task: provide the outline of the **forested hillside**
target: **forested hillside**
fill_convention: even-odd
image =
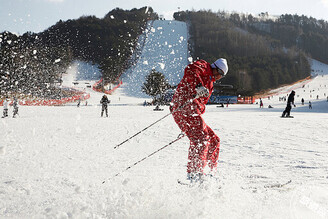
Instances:
[[[309,23],[304,17],[302,25],[297,24],[297,16],[293,16],[283,15],[277,19],[271,19],[265,14],[261,14],[263,17],[253,17],[252,15],[230,14],[223,12],[214,13],[210,11],[187,11],[185,12],[179,12],[174,14],[175,19],[188,22],[190,27],[190,47],[192,50],[192,55],[194,59],[201,58],[211,62],[215,61],[218,57],[226,57],[229,63],[229,73],[222,83],[232,84],[236,88],[240,94],[250,94],[302,79],[310,75],[310,66],[307,59],[308,55],[318,59],[324,59],[324,55],[328,48],[325,48],[327,35],[327,23],[322,21],[318,22],[311,18]],[[309,33],[303,36],[296,33],[301,33]]]
[[[175,13],[174,18],[188,23],[190,35],[189,48],[194,59],[200,58],[212,62],[221,57],[225,57],[229,63],[229,74],[222,80],[222,84],[232,84],[239,94],[251,95],[258,92],[302,79],[310,75],[309,57],[325,62],[328,58],[328,22],[297,15],[283,15],[271,19],[267,13],[262,13],[256,17],[251,15],[234,13],[203,11],[186,11]],[[145,30],[147,21],[158,19],[158,15],[149,6],[138,9],[124,10],[117,8],[111,11],[102,18],[98,18],[94,16],[84,16],[74,20],[60,21],[41,33],[34,33],[28,32],[20,36],[7,32],[0,33],[0,97],[9,93],[24,93],[32,96],[55,97],[62,93],[53,84],[60,81],[61,76],[73,60],[77,59],[98,64],[106,82],[112,82],[133,63],[127,61],[136,50],[139,35]]]
[[[46,30],[40,33],[34,33],[28,32],[20,36],[7,32],[0,33],[0,77],[1,95],[5,95],[9,93],[20,93],[29,94],[33,96],[41,96],[45,98],[52,96],[52,98],[56,97],[59,92],[57,88],[53,86],[54,82],[60,82],[61,75],[69,65],[72,60],[76,59],[96,63],[100,66],[104,79],[108,81],[113,81],[130,65],[127,61],[136,48],[138,37],[142,32],[146,26],[147,21],[159,18],[157,14],[153,12],[153,8],[146,7],[138,9],[134,9],[127,11],[117,8],[111,11],[101,19],[91,16],[83,16],[75,20],[60,21]]]

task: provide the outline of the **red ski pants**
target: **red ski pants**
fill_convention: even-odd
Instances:
[[[173,113],[174,120],[178,125],[181,130],[186,134],[190,141],[190,146],[188,156],[187,173],[203,173],[204,167],[208,164],[209,168],[212,170],[216,168],[219,155],[220,139],[213,131],[209,126],[207,126],[200,114],[196,111],[190,109],[178,111]]]

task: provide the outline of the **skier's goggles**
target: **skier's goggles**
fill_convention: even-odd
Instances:
[[[223,77],[225,76],[225,73],[222,71],[224,70],[222,70],[214,63],[213,63],[215,66],[219,74]]]

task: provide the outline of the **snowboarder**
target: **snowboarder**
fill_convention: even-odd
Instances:
[[[108,96],[104,95],[103,96],[100,102],[102,105],[101,118],[103,115],[104,110],[106,113],[106,117],[108,117],[108,105],[110,102],[110,100],[106,97]]]
[[[216,171],[217,163],[219,155],[220,139],[209,126],[208,127],[201,116],[205,111],[205,104],[208,102],[213,90],[213,83],[226,75],[228,71],[228,67],[226,59],[220,58],[211,64],[203,60],[199,60],[187,66],[184,71],[184,75],[176,90],[172,100],[170,109],[174,119],[177,124],[190,140],[187,168],[187,179],[192,182],[197,181],[202,181],[204,174],[204,169],[207,164],[213,175]]]
[[[16,98],[17,97],[14,97],[13,104],[13,117],[14,119],[17,114],[18,116],[18,102]]]
[[[3,102],[3,114],[2,118],[8,117],[8,102],[7,98],[9,97],[6,97]]]
[[[295,91],[292,91],[288,97],[287,104],[287,105],[284,111],[283,112],[282,117],[285,117],[286,114],[286,117],[290,117],[290,113],[292,106],[293,103],[294,107],[296,107],[296,104],[295,106],[294,101]]]

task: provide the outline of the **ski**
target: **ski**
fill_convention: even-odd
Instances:
[[[182,182],[182,181],[178,179],[178,181],[177,179],[178,184],[186,186],[191,186],[191,184],[190,183]]]
[[[264,185],[263,188],[268,189],[282,188],[287,185],[291,183],[293,181],[291,180],[287,181],[286,183],[282,183],[268,184]],[[257,186],[253,187],[255,186],[245,187],[241,186],[241,188],[245,190],[246,189],[250,189],[254,191],[254,192],[261,188],[262,187]]]
[[[264,188],[281,188],[291,183],[292,181],[293,180],[289,180],[288,182],[281,184],[280,183],[265,185]]]

